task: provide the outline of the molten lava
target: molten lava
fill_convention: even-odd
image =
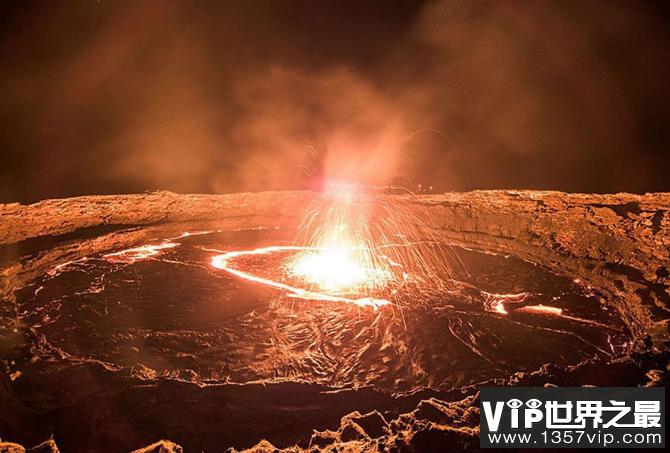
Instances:
[[[249,251],[236,251],[217,255],[212,258],[212,266],[230,273],[238,277],[254,282],[281,289],[287,292],[288,296],[302,299],[352,303],[362,306],[369,306],[375,308],[389,304],[389,300],[352,294],[353,288],[365,281],[369,272],[362,268],[357,264],[347,259],[342,259],[342,255],[347,253],[343,250],[321,250],[308,247],[277,246],[256,249]],[[256,274],[258,270],[249,266],[245,258],[269,257],[274,254],[283,255],[288,253],[300,256],[289,261],[294,261],[296,267],[286,269],[288,276],[301,277],[318,285],[322,291],[296,287],[298,284],[286,283],[287,276],[263,276]],[[335,261],[331,261],[334,255],[340,257]]]
[[[103,255],[103,258],[110,262],[123,263],[132,263],[143,260],[148,258],[157,256],[161,250],[177,247],[180,244],[172,242],[167,242],[157,245],[146,245]]]
[[[215,256],[212,260],[213,266],[245,279],[285,290],[288,296],[306,299],[349,302],[364,306],[378,307],[389,304],[400,289],[412,286],[412,302],[419,301],[423,295],[440,287],[448,280],[447,259],[435,244],[442,243],[431,228],[426,227],[415,213],[385,197],[345,190],[322,194],[309,206],[298,229],[293,246],[276,246],[247,251],[236,251]],[[273,262],[258,266],[257,259],[265,259]]]
[[[325,291],[332,292],[347,292],[354,288],[363,286],[378,287],[383,287],[392,275],[385,269],[366,267],[358,257],[360,249],[350,248],[332,248],[307,251],[294,261],[290,270],[291,274],[319,287]]]

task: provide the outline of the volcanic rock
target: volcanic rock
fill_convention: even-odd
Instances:
[[[183,453],[183,449],[178,445],[172,442],[164,440],[162,440],[143,448],[134,451],[131,453]]]
[[[53,439],[50,439],[30,449],[27,453],[61,453],[57,446]],[[166,451],[165,453],[170,453]]]
[[[349,420],[360,427],[367,436],[371,438],[377,438],[383,436],[388,428],[389,425],[382,415],[377,411],[373,411],[364,415],[360,415],[357,411],[344,418]]]
[[[0,453],[26,453],[26,451],[24,447],[18,444],[9,442],[4,442],[0,441]]]

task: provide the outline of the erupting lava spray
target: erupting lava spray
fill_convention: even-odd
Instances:
[[[350,302],[363,306],[377,307],[389,304],[400,305],[408,301],[414,303],[441,289],[448,289],[451,276],[449,265],[453,257],[447,255],[448,249],[437,233],[426,225],[408,205],[408,199],[338,186],[321,194],[309,205],[296,234],[294,246],[261,248],[251,251],[235,252],[214,256],[212,264],[237,276],[285,290],[289,296],[310,299]],[[259,275],[257,271],[250,269],[250,260],[262,256],[268,258],[273,255],[280,258],[275,275]]]

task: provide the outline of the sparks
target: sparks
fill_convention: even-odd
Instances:
[[[308,208],[297,231],[293,246],[276,246],[247,251],[236,251],[215,256],[212,260],[213,266],[245,279],[284,290],[289,297],[354,303],[358,305],[378,307],[407,300],[417,303],[426,295],[445,284],[444,276],[449,276],[445,257],[435,245],[441,242],[440,237],[413,212],[387,198],[359,192],[354,188],[338,188],[316,199]],[[412,297],[396,297],[402,287],[405,296],[411,286]],[[258,258],[270,260],[258,267]]]

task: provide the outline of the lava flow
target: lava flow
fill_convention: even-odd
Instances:
[[[351,259],[352,249],[322,249],[306,247],[282,246],[275,246],[246,251],[237,251],[218,255],[212,258],[212,265],[241,278],[287,291],[287,296],[309,300],[319,300],[337,302],[348,302],[363,306],[370,306],[376,308],[389,304],[390,300],[374,297],[358,297],[354,294],[350,296],[354,288],[369,285],[377,286],[383,284],[390,275],[380,269],[366,269]],[[296,282],[302,279],[313,282],[320,287],[322,291],[302,288],[267,277],[255,274],[245,267],[245,258],[256,257],[268,257],[274,254],[280,255],[287,253],[293,254],[293,265],[287,269],[289,275],[295,277]]]
[[[427,288],[438,288],[444,280],[438,276],[437,268],[445,269],[446,260],[433,245],[438,242],[431,237],[432,232],[411,212],[390,204],[386,199],[348,191],[325,194],[317,199],[305,215],[296,235],[295,245],[266,247],[248,251],[233,251],[212,257],[212,265],[244,279],[284,290],[289,297],[305,299],[352,303],[362,306],[378,307],[391,304],[391,300],[401,288],[409,286],[422,292]],[[271,264],[258,265],[257,259],[270,260]],[[420,299],[414,293],[414,300]]]

